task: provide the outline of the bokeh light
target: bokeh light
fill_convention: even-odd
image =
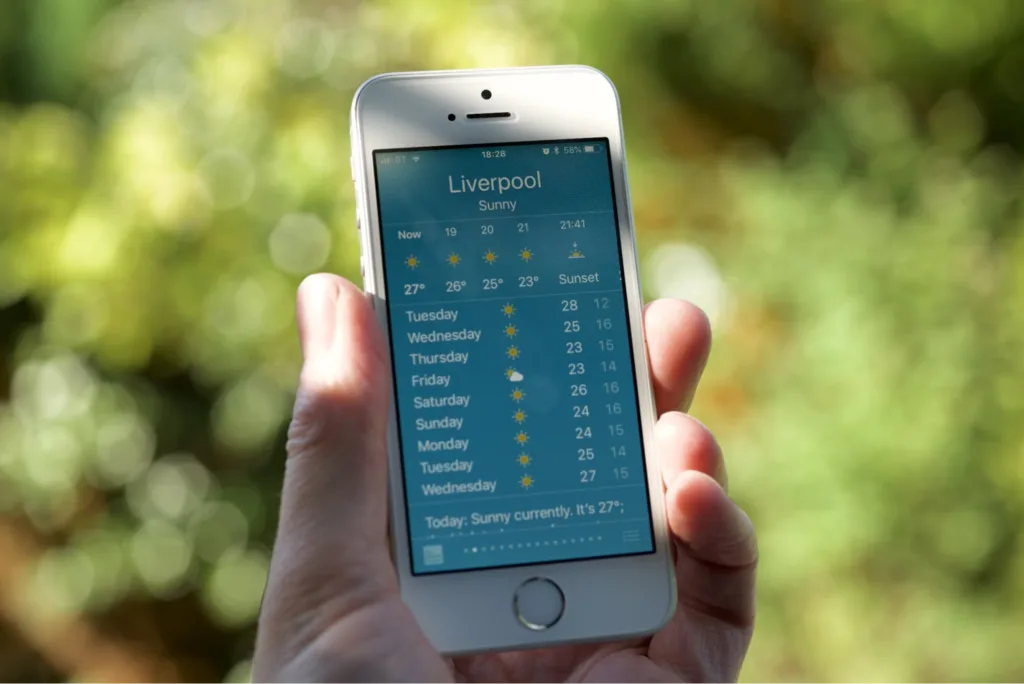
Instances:
[[[243,552],[229,552],[222,555],[214,565],[204,587],[203,597],[213,619],[226,626],[231,627],[249,623],[257,617],[270,561],[265,553],[253,550]]]

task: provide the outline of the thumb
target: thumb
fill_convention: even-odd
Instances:
[[[289,640],[302,639],[296,628],[315,635],[332,622],[395,591],[397,584],[387,545],[387,474],[386,433],[389,407],[388,374],[384,342],[373,311],[362,291],[344,279],[327,274],[307,277],[298,290],[297,313],[303,363],[292,421],[289,429],[279,525],[261,622],[291,631]]]

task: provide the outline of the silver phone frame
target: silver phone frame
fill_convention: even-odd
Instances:
[[[655,547],[654,554],[422,575],[412,575],[404,487],[395,410],[392,404],[388,436],[391,545],[403,597],[436,649],[448,655],[642,636],[660,629],[673,615],[677,600],[672,551],[665,510],[663,481],[654,451],[653,431],[656,414],[643,325],[643,302],[628,185],[620,107],[614,84],[601,72],[587,66],[563,66],[380,74],[364,83],[355,94],[351,111],[352,175],[355,185],[364,287],[371,297],[381,326],[390,341],[373,154],[375,150],[477,144],[487,145],[607,137],[612,169],[646,471]],[[513,591],[523,581],[538,576],[549,577],[561,587],[566,599],[565,613],[559,623],[544,631],[527,630],[514,616]],[[465,113],[511,111],[511,118],[467,122]],[[483,88],[493,92],[490,100],[481,98]],[[457,115],[456,123],[448,120],[449,112]]]

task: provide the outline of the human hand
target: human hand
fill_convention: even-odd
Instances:
[[[689,404],[710,350],[710,330],[705,316],[690,304],[672,300],[655,301],[645,310],[645,330],[659,416],[654,444],[664,481],[669,524],[675,543],[678,609],[668,625],[652,637],[621,642],[582,645],[444,659],[432,647],[401,598],[388,542],[386,435],[391,388],[388,378],[386,345],[366,296],[352,284],[336,276],[318,275],[306,279],[299,290],[297,316],[304,361],[288,443],[279,527],[260,619],[253,670],[255,681],[735,681],[752,635],[757,554],[754,530],[748,518],[725,493],[726,476],[721,451],[707,428],[674,408]]]

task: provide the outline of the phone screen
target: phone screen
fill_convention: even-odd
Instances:
[[[374,158],[396,402],[413,574],[425,574],[651,553],[654,548],[616,209],[607,138],[530,143],[374,151]]]

